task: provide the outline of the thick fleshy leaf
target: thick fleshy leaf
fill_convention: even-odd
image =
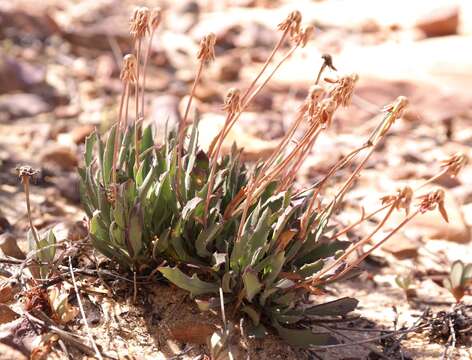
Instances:
[[[298,347],[308,347],[314,345],[333,345],[339,342],[332,336],[326,333],[314,333],[307,329],[302,330],[285,328],[276,322],[274,322],[274,326],[281,337],[288,343],[293,346]]]
[[[453,288],[456,288],[461,286],[463,273],[464,269],[464,264],[462,261],[458,260],[454,261],[451,267],[450,276],[451,283]]]
[[[175,266],[174,268],[168,267],[159,267],[158,269],[164,277],[178,287],[179,287],[190,292],[191,297],[197,296],[202,294],[217,293],[220,286],[216,283],[212,283],[203,281],[198,278],[197,274],[195,274],[191,277],[188,276]]]
[[[314,306],[307,309],[304,314],[314,316],[343,316],[356,309],[359,301],[357,299],[348,297],[344,297],[339,299]]]
[[[249,269],[245,271],[245,272],[242,276],[243,282],[244,284],[245,296],[248,301],[251,302],[255,296],[259,293],[262,288],[262,284],[259,280],[256,273]]]
[[[131,212],[129,221],[128,234],[129,245],[131,246],[130,252],[132,251],[133,256],[138,256],[143,248],[142,227],[143,229],[142,218],[141,206],[137,203]]]
[[[116,125],[110,129],[107,140],[104,152],[102,168],[102,174],[104,186],[108,186],[110,182],[111,178],[113,158],[113,155],[115,139]]]

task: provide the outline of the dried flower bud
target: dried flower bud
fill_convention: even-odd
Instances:
[[[139,7],[134,10],[133,15],[130,20],[130,32],[134,39],[140,39],[144,37],[148,31],[148,26],[150,14],[150,10],[146,7]]]
[[[321,58],[324,60],[324,65],[329,68],[335,71],[337,71],[336,67],[333,64],[332,56],[329,54],[323,54]]]
[[[462,168],[467,164],[468,160],[467,156],[465,154],[461,153],[456,153],[447,159],[443,160],[441,166],[442,167],[447,169],[447,173],[452,177],[456,177]]]
[[[421,201],[419,208],[420,212],[425,213],[423,212],[434,210],[438,206],[439,211],[444,220],[448,223],[448,216],[446,211],[444,202],[445,200],[445,192],[441,189],[436,190],[420,197]]]
[[[379,136],[383,136],[390,128],[396,120],[402,116],[405,110],[409,103],[408,99],[404,96],[400,96],[391,104],[386,106],[383,110],[389,113],[389,117],[386,119],[387,123],[384,126]]]
[[[330,126],[334,113],[336,109],[336,102],[331,98],[326,98],[319,102],[319,104],[315,115],[313,119],[312,118],[312,122],[316,119],[318,119],[321,123],[326,128]]]
[[[215,54],[214,49],[216,41],[216,37],[214,33],[210,33],[203,38],[200,43],[200,48],[197,57],[200,61],[207,62],[213,61],[215,58]]]
[[[230,113],[235,113],[240,111],[240,90],[235,88],[231,88],[228,92],[225,98],[223,109]]]
[[[315,30],[314,26],[310,25],[300,30],[300,32],[295,35],[295,41],[301,45],[301,47],[305,47],[308,41],[309,41],[313,34]]]
[[[136,57],[132,54],[128,54],[124,56],[122,69],[120,75],[120,79],[124,82],[131,82],[131,83],[135,82],[136,78],[137,66],[137,62]]]
[[[355,85],[359,78],[357,74],[353,74],[344,76],[337,80],[331,80],[326,78],[327,82],[336,83],[336,85],[330,90],[329,94],[339,106],[347,106],[350,104]]]
[[[309,117],[312,118],[314,117],[317,111],[319,102],[324,96],[326,92],[324,88],[318,85],[313,85],[309,90],[308,94],[305,100],[305,107],[307,111]]]
[[[293,37],[297,36],[300,32],[300,26],[302,18],[302,16],[300,12],[296,10],[290,13],[285,20],[278,25],[278,29],[282,31],[288,31],[291,37],[292,36]]]
[[[38,174],[39,172],[40,171],[32,168],[32,167],[25,165],[16,168],[18,176],[18,177],[22,179],[22,183],[27,177],[28,179]]]
[[[153,30],[157,29],[162,19],[162,11],[160,7],[155,7],[157,8],[153,8],[150,14],[149,24],[149,28],[152,30]]]
[[[397,190],[397,195],[388,195],[381,198],[382,205],[388,204],[394,201],[394,206],[396,210],[404,209],[406,214],[408,215],[413,195],[413,190],[408,185],[403,188]]]

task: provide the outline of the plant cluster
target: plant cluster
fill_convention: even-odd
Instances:
[[[320,316],[345,315],[356,307],[357,299],[343,298],[325,304],[314,304],[312,295],[322,294],[325,285],[353,276],[353,271],[362,260],[418,214],[438,207],[445,214],[443,193],[439,190],[421,197],[415,211],[409,211],[416,192],[408,187],[382,199],[382,208],[364,217],[358,222],[338,231],[330,222],[331,216],[340,206],[343,198],[378,145],[407,106],[407,98],[400,97],[384,109],[385,114],[367,141],[334,164],[326,176],[309,188],[299,190],[294,184],[297,172],[311,151],[319,134],[329,128],[336,109],[349,105],[358,75],[348,75],[320,82],[324,68],[335,69],[329,56],[324,57],[325,61],[316,81],[298,111],[292,124],[270,157],[250,167],[241,162],[241,151],[234,146],[229,154],[222,154],[224,141],[233,126],[254,98],[295,50],[306,45],[313,31],[312,27],[301,28],[301,13],[293,11],[279,26],[281,37],[255,79],[245,91],[229,89],[222,107],[226,113],[225,123],[207,151],[198,147],[198,118],[191,120],[190,110],[195,91],[206,67],[215,57],[216,36],[211,34],[202,39],[197,57],[198,67],[185,112],[177,128],[166,131],[165,143],[155,143],[152,127],[143,128],[145,76],[151,42],[161,17],[159,10],[150,11],[146,8],[138,8],[131,19],[131,31],[135,44],[134,54],[125,55],[121,76],[123,87],[117,122],[111,128],[105,140],[96,132],[86,139],[84,165],[80,170],[82,203],[90,219],[89,228],[93,246],[122,267],[135,273],[150,273],[156,268],[167,280],[198,298],[201,310],[217,306],[220,288],[225,302],[235,316],[251,319],[250,333],[262,336],[270,326],[291,344],[300,346],[331,343],[335,340],[327,334],[314,334],[308,329],[301,329],[296,325],[302,320]],[[358,224],[383,211],[384,215],[378,226],[357,244],[341,240],[341,236]],[[333,198],[323,197],[321,192],[339,169],[344,168],[356,158],[361,158],[355,169],[340,187]],[[393,212],[403,208],[406,213],[404,220],[380,240],[363,250],[383,227]],[[134,121],[129,120],[128,107],[134,94]],[[273,60],[288,40],[291,46],[277,61]],[[144,57],[142,47],[148,34],[149,38]],[[460,167],[459,158],[447,166]],[[358,258],[351,255],[360,251]]]

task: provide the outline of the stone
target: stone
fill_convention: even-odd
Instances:
[[[0,324],[4,324],[12,321],[20,317],[17,313],[12,310],[11,310],[9,306],[4,304],[0,304]]]
[[[52,107],[38,95],[25,93],[18,93],[16,94],[12,94],[0,96],[0,114],[4,113],[6,119],[2,119],[1,114],[0,117],[0,121],[26,117],[32,117],[42,113],[51,111]]]
[[[419,241],[419,237],[408,237],[405,233],[399,232],[391,237],[388,241],[386,241],[382,247],[382,249],[392,254],[397,258],[400,259],[415,258],[418,254],[418,250],[422,243]]]
[[[416,23],[416,27],[424,33],[428,37],[433,37],[451,35],[457,34],[459,23],[460,14],[459,7],[455,5],[450,5],[437,8],[422,16]]]
[[[76,155],[69,147],[57,144],[52,144],[48,146],[41,152],[39,157],[42,164],[51,165],[54,167],[58,167],[63,170],[74,170],[78,164],[78,160]]]
[[[79,125],[81,126],[74,127],[70,133],[71,136],[74,143],[78,145],[84,143],[87,136],[88,136],[94,131],[96,127],[92,125]]]
[[[0,248],[5,255],[8,256],[18,259],[22,260],[26,258],[25,254],[23,252],[18,246],[17,241],[15,236],[13,236],[10,232],[6,232],[0,235]]]

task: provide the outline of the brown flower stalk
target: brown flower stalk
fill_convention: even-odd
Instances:
[[[214,48],[216,41],[216,34],[210,33],[201,40],[199,50],[197,54],[197,58],[199,61],[199,66],[191,90],[189,98],[184,115],[179,124],[177,150],[177,170],[178,172],[177,181],[180,181],[181,165],[182,167],[181,161],[183,148],[185,137],[185,132],[187,124],[187,120],[193,99],[195,95],[196,87],[200,80],[202,73],[205,64],[214,60],[215,56]],[[177,194],[179,194],[179,183],[176,187]]]
[[[216,150],[214,154],[210,159],[211,163],[211,169],[209,177],[208,184],[207,192],[204,210],[204,219],[205,225],[207,220],[207,214],[211,198],[212,191],[215,179],[217,164],[219,155],[224,138],[221,135],[217,144]],[[228,92],[225,99],[224,103],[223,108],[227,113],[227,115],[223,129],[229,125],[229,122],[233,115],[240,110],[241,102],[240,95],[240,90],[235,88],[231,88]],[[222,134],[225,132],[223,130]]]
[[[34,169],[29,166],[20,166],[17,170],[18,175],[24,187],[25,196],[27,208],[27,213],[31,231],[37,247],[39,249],[40,247],[39,242],[40,242],[38,233],[37,233],[36,229],[33,224],[32,219],[30,201],[30,196],[29,198],[30,190],[30,182],[31,178],[38,174],[39,170]]]
[[[141,111],[145,112],[144,111],[145,97],[145,90],[147,70],[148,61],[150,56],[154,35],[161,22],[162,18],[162,10],[158,7],[151,10],[149,18],[149,22],[148,26],[150,35],[146,52],[144,59],[143,72],[142,90],[141,105]]]
[[[112,171],[112,184],[115,186],[117,183],[117,164],[119,144],[122,144],[121,137],[122,131],[125,126],[123,120],[123,109],[125,101],[127,102],[129,97],[129,89],[130,83],[136,82],[137,76],[137,69],[136,58],[133,54],[129,54],[124,57],[123,62],[123,66],[120,74],[120,78],[123,83],[123,88],[120,101],[118,119],[117,124],[115,130],[115,139],[113,152]],[[116,187],[114,187],[114,192],[116,191]],[[116,196],[116,193],[112,194]]]
[[[135,40],[136,62],[136,71],[135,94],[135,115],[134,132],[135,154],[135,166],[136,172],[139,168],[139,123],[143,116],[139,108],[139,99],[140,89],[139,85],[140,75],[141,51],[142,40],[149,31],[149,26],[148,28],[150,12],[147,7],[136,8],[130,21],[130,32]]]

